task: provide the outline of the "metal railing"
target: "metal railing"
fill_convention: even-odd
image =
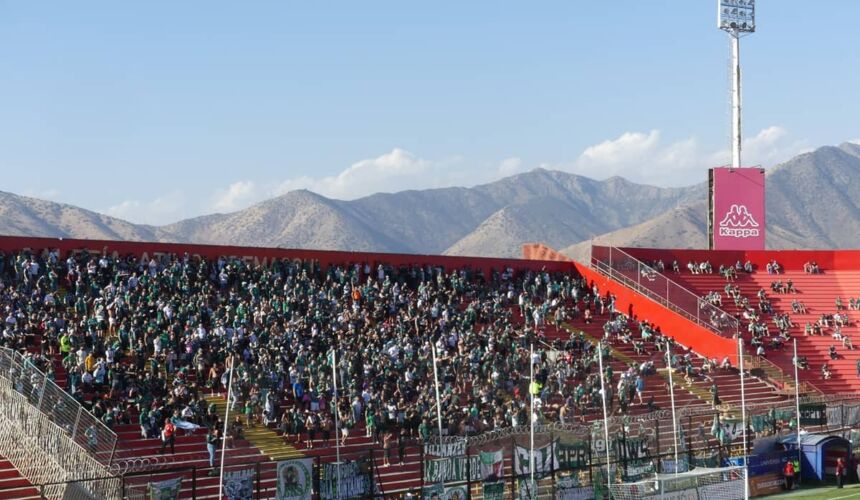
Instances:
[[[732,338],[739,332],[739,321],[726,311],[712,304],[698,295],[668,278],[657,270],[618,248],[593,246],[591,264],[592,268],[604,275],[621,283],[683,316],[723,337]]]
[[[803,394],[822,394],[825,392],[812,381],[795,381],[794,377],[786,374],[785,370],[770,360],[760,356],[744,355],[745,369],[750,370],[761,369],[765,378],[786,395],[793,396],[795,383],[797,384],[799,392]]]
[[[28,359],[18,352],[7,348],[0,348],[0,376],[9,380],[15,390],[25,396],[28,402],[54,424],[64,430],[68,437],[76,443],[100,464],[107,468],[111,466],[117,446],[117,434],[81,405],[78,401],[49,378]]]
[[[593,490],[606,485],[606,477],[599,472],[608,465],[617,472],[611,481],[613,485],[632,484],[660,473],[682,472],[696,468],[730,467],[747,455],[752,463],[763,464],[768,457],[788,455],[774,444],[779,439],[790,439],[796,435],[797,411],[793,400],[750,405],[747,421],[749,444],[746,451],[743,446],[744,428],[737,413],[732,416],[713,408],[700,409],[680,415],[677,422],[678,434],[674,433],[671,413],[664,411],[609,420],[609,443],[605,442],[602,421],[569,425],[554,424],[537,426],[534,433],[535,493],[523,492],[529,481],[530,436],[528,427],[507,428],[469,437],[432,438],[425,448],[422,487],[437,486],[449,491],[459,490],[481,495],[490,486],[503,485],[504,497],[555,498],[557,492],[571,488],[568,493],[594,498]],[[803,431],[860,436],[860,400],[820,403],[820,421],[812,421],[808,409],[802,411],[801,420]],[[755,441],[768,438],[773,444],[773,449],[760,448],[760,452],[753,452]],[[817,398],[802,398],[801,407],[819,402]],[[774,472],[778,472],[783,462],[776,460]],[[485,466],[493,460],[499,465],[490,469]],[[493,477],[487,478],[489,469],[493,471]]]
[[[46,488],[39,490],[44,498],[89,498],[108,499],[119,498],[119,476],[110,473],[108,465],[116,447],[116,435],[48,379],[28,359],[9,349],[1,349],[0,354],[0,453],[13,464],[23,477],[34,484],[45,484]]]

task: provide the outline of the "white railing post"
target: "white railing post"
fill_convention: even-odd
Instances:
[[[73,424],[71,439],[74,441],[75,438],[77,433],[78,427],[80,420],[81,414],[83,410],[83,407],[79,407],[79,409],[74,425]]]

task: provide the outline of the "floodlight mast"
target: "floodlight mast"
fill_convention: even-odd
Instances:
[[[731,48],[732,95],[731,101],[732,113],[732,168],[740,168],[741,162],[742,134],[741,129],[741,75],[739,59],[739,38],[745,34],[753,33],[755,29],[755,0],[717,0],[718,14],[718,27],[730,34]]]

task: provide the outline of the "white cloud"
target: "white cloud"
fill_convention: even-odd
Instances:
[[[399,148],[395,148],[390,152],[374,158],[362,160],[353,164],[336,175],[314,178],[306,176],[285,180],[277,187],[277,192],[282,193],[297,189],[307,189],[329,197],[341,199],[352,199],[378,192],[391,192],[409,188],[429,187],[435,184],[433,173],[444,168],[444,162],[436,163],[420,158],[409,152]]]
[[[589,147],[570,165],[562,168],[594,178],[602,179],[617,175],[638,182],[667,186],[681,186],[704,181],[707,168],[730,164],[730,150],[726,148],[718,151],[707,151],[694,136],[665,144],[659,130],[653,130],[647,133],[637,132],[626,132],[614,139],[604,141]],[[770,126],[743,141],[742,156],[744,165],[759,165],[770,167],[807,149],[804,141],[792,140],[786,129],[780,126]]]
[[[215,210],[223,212],[231,212],[243,208],[257,199],[258,193],[255,183],[252,181],[238,181],[231,184],[225,189],[221,189],[217,190],[214,196],[213,207]]]
[[[805,141],[792,139],[788,131],[782,126],[775,125],[763,129],[753,136],[744,139],[741,152],[742,164],[746,166],[761,166],[767,168],[787,160],[796,155],[809,149]],[[731,152],[727,149],[719,154],[723,160],[719,165],[730,164],[731,160]]]
[[[524,172],[525,168],[523,161],[517,157],[512,157],[502,160],[500,163],[497,170],[499,176],[504,177]]]
[[[860,138],[855,138],[857,139],[853,139],[846,141],[853,144],[857,144],[860,145]]]
[[[580,156],[578,162],[586,168],[591,165],[598,165],[602,167],[608,167],[624,165],[653,150],[659,143],[661,133],[655,129],[648,133],[628,132],[613,140],[606,140],[598,144],[586,148]]]
[[[473,163],[459,156],[435,160],[423,158],[401,148],[393,148],[390,152],[354,163],[336,174],[316,177],[306,175],[282,180],[237,180],[228,185],[196,198],[203,201],[189,204],[182,192],[172,192],[148,201],[129,199],[108,208],[104,212],[133,222],[156,224],[174,222],[190,215],[241,210],[259,201],[297,189],[306,189],[331,198],[350,200],[376,193],[455,186],[471,186],[524,172],[534,167],[518,157],[508,157],[495,164]],[[729,164],[730,155],[728,148],[717,151],[708,150],[694,137],[667,142],[658,129],[647,132],[626,132],[617,137],[589,146],[573,162],[557,164],[539,164],[543,168],[565,170],[598,179],[619,175],[633,181],[664,186],[682,186],[705,181],[707,168]],[[770,126],[744,140],[744,164],[769,167],[809,148],[803,141],[793,140],[787,130],[780,126]]]
[[[137,199],[127,199],[102,211],[108,215],[136,223],[151,224],[161,224],[178,221],[186,215],[186,208],[185,198],[181,192],[174,191],[148,201],[141,201]]]

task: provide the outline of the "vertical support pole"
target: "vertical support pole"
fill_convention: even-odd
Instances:
[[[741,397],[742,426],[744,469],[745,473],[744,490],[744,500],[749,499],[749,473],[748,460],[747,437],[747,423],[746,414],[745,391],[744,357],[743,346],[743,339],[739,334],[738,341],[740,375]]]
[[[419,448],[420,467],[421,475],[421,491],[423,496],[424,487],[426,486],[425,479],[425,458],[424,443],[422,443]]]
[[[418,449],[418,456],[421,460],[421,496],[424,497],[424,487],[426,483],[424,481],[424,443],[421,443],[421,445]]]
[[[465,451],[466,461],[465,465],[466,477],[467,488],[466,493],[466,499],[471,500],[471,491],[472,487],[471,474],[472,476],[471,464],[468,441],[468,435],[464,437],[465,443]]]
[[[232,353],[225,361],[225,368],[226,368],[229,360],[229,366],[230,372],[228,380],[228,387],[225,411],[225,417],[222,436],[222,441],[221,460],[219,476],[218,497],[222,499],[223,493],[223,478],[225,463],[226,446],[230,407],[231,401],[233,376],[235,369],[235,357]]]
[[[261,497],[261,471],[260,462],[256,462],[256,494],[258,499],[262,498]]]
[[[534,483],[534,470],[535,466],[534,459],[534,428],[536,415],[535,406],[534,407],[535,401],[534,393],[537,386],[534,379],[534,346],[532,342],[530,345],[529,361],[530,367],[529,391],[530,397],[530,410],[529,414],[530,436],[530,447],[529,466],[530,478],[529,487],[531,488]]]
[[[600,375],[601,395],[603,411],[605,445],[607,485],[607,494],[611,499],[611,485],[612,479],[610,471],[610,444],[608,426],[608,421],[606,395],[603,364],[603,352],[602,341],[598,341],[598,356]]]
[[[796,411],[796,424],[797,454],[798,466],[800,466],[802,459],[802,454],[800,432],[800,425],[801,417],[800,412],[799,389],[798,361],[797,346],[797,340],[796,337],[793,341],[794,358],[793,356],[795,381],[795,395],[796,403],[795,407]],[[800,477],[800,472],[798,469],[795,473],[799,483]]]
[[[557,448],[553,433],[554,432],[550,431],[550,466],[552,490],[552,498],[556,498],[556,477],[555,462],[557,455]]]
[[[511,441],[511,457],[512,462],[511,471],[512,471],[511,478],[511,498],[516,498],[516,482],[518,477],[516,467],[517,464],[516,447],[515,439],[512,436]]]
[[[732,167],[737,169],[741,167],[741,95],[741,75],[739,59],[739,34],[736,30],[730,33],[732,60],[731,64],[732,66]]]
[[[674,394],[673,371],[670,342],[667,338],[666,344],[667,366],[668,366],[672,414],[673,422],[673,443],[675,466],[675,474],[678,475],[678,424],[676,414],[675,399]]]
[[[436,404],[437,420],[439,440],[439,444],[441,448],[443,438],[442,431],[441,408],[441,402],[439,388],[438,374],[436,350],[435,343],[431,340],[432,357],[433,365],[433,370]]]
[[[338,380],[337,360],[336,347],[331,350],[332,358],[333,396],[334,411],[335,415],[335,437],[337,469],[336,478],[336,487],[338,492],[340,491],[341,468],[340,465],[341,461],[340,450],[339,427],[339,419],[337,402],[339,397],[338,390]],[[340,498],[340,494],[338,493],[338,498]]]
[[[654,420],[655,428],[655,432],[657,451],[657,459],[656,470],[658,473],[661,469],[662,461],[662,457],[660,445],[660,421],[656,419]]]

